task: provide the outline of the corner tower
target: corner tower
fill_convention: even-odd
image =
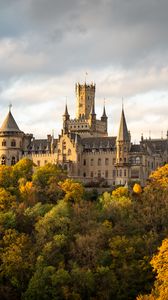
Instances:
[[[76,100],[77,104],[76,109],[76,118],[78,119],[82,116],[84,116],[85,119],[89,119],[89,116],[92,108],[95,104],[95,84],[91,83],[92,84],[88,85],[86,83],[82,85],[78,83],[77,83],[75,87],[76,93]]]
[[[123,106],[121,115],[120,124],[118,135],[116,141],[116,165],[117,181],[116,183],[120,185],[122,184],[123,185],[127,184],[129,179],[129,154],[131,142],[130,138],[130,134],[127,128],[127,126],[124,111]]]

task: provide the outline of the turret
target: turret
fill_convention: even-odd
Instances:
[[[96,131],[96,116],[94,104],[93,102],[89,117],[90,125],[92,131]]]
[[[68,122],[70,118],[70,116],[68,112],[67,103],[65,106],[65,111],[63,117],[63,132],[66,133],[68,132]]]
[[[116,141],[116,147],[117,151],[116,156],[116,165],[118,177],[117,182],[118,180],[117,184],[122,184],[124,185],[128,183],[129,173],[129,160],[130,140],[130,132],[128,131],[126,121],[123,106],[121,116],[119,130],[118,135]]]
[[[104,103],[102,118],[101,116],[101,121],[105,123],[105,130],[107,134],[107,122],[108,118],[106,114],[105,104]]]

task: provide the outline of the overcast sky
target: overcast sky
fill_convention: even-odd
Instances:
[[[70,116],[75,117],[75,82],[83,83],[85,79],[85,73],[88,72],[87,83],[94,81],[96,85],[96,107],[97,117],[101,116],[103,103],[105,97],[107,111],[109,119],[109,135],[116,135],[118,130],[121,111],[121,102],[123,97],[127,123],[132,136],[132,142],[138,142],[143,131],[144,137],[148,137],[151,131],[151,138],[165,136],[168,126],[167,118],[168,108],[168,0],[163,0],[17,0],[0,0],[0,120],[1,124],[8,111],[9,102],[13,105],[12,112],[21,130],[41,138],[54,131],[56,137],[62,128],[62,115],[67,97]]]

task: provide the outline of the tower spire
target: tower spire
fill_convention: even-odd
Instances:
[[[67,105],[67,101],[66,99],[65,109],[64,116],[69,117],[68,109]]]
[[[125,116],[124,112],[123,103],[122,105],[122,111],[121,115],[120,124],[119,130],[117,138],[118,141],[129,141],[130,139],[129,133],[127,127]]]
[[[105,98],[104,100],[103,112],[102,116],[103,118],[107,118],[107,116],[105,106]]]

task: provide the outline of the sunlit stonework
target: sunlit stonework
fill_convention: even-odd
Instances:
[[[107,131],[108,119],[104,105],[101,120],[96,119],[95,104],[95,84],[78,84],[76,86],[76,118],[71,120],[68,110],[67,103],[63,117],[63,127],[61,132],[57,139],[50,135],[45,139],[35,139],[32,134],[26,134],[20,130],[12,115],[10,109],[0,129],[0,157],[2,165],[12,165],[25,156],[30,158],[38,166],[42,166],[48,163],[52,163],[60,165],[67,170],[69,177],[82,181],[91,186],[97,185],[108,185],[112,186],[119,185],[126,185],[133,181],[139,182],[144,185],[150,173],[157,168],[168,162],[168,133],[165,138],[157,139],[143,139],[142,136],[139,144],[131,144],[131,135],[128,130],[124,112],[124,108],[122,108],[121,117],[119,127],[118,136],[109,136]]]

